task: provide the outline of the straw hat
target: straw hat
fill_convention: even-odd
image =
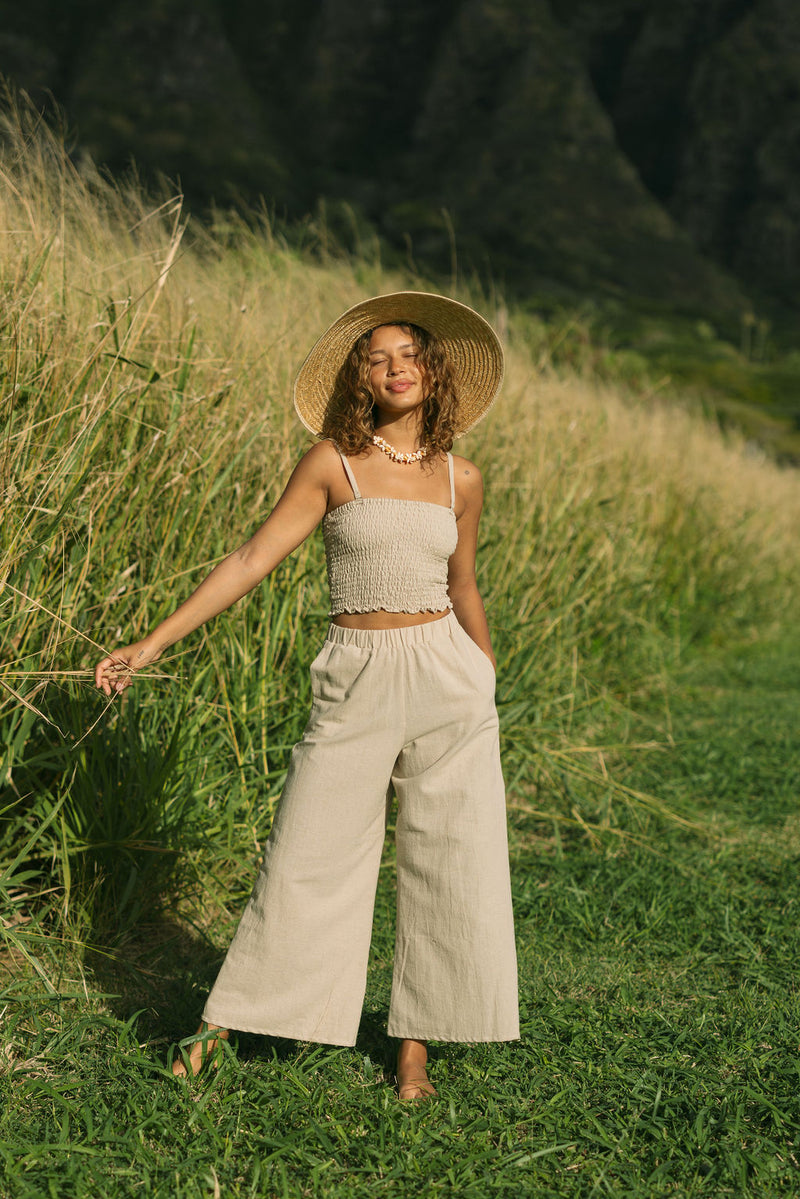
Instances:
[[[442,295],[405,291],[370,298],[352,307],[336,320],[315,344],[298,372],[294,386],[294,404],[302,423],[318,437],[322,433],[326,411],[334,392],[337,376],[354,344],[361,335],[379,325],[411,323],[423,327],[442,342],[453,368],[459,405],[459,427],[456,436],[461,436],[487,413],[496,396],[503,378],[503,351],[497,336],[486,320],[470,307]]]

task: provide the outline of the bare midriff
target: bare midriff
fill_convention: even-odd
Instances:
[[[364,613],[343,613],[332,617],[332,623],[344,628],[374,630],[402,628],[437,621],[449,615],[450,609],[437,612],[423,612],[413,613],[391,612],[380,610]]]

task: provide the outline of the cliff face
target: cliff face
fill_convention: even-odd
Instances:
[[[570,35],[553,20],[547,0],[496,0],[492,6],[477,0],[463,6],[441,54],[417,122],[409,163],[421,163],[421,177],[432,185],[431,200],[458,214],[470,240],[474,231],[495,249],[493,257],[522,288],[530,280],[617,292],[625,290],[662,299],[679,296],[688,304],[697,302],[726,307],[729,291],[717,270],[701,260],[685,234],[645,188],[636,169],[620,151],[611,119],[600,103]],[[465,121],[464,114],[474,112],[475,80],[480,80],[480,117]]]
[[[800,23],[794,0],[674,0],[667,6],[640,0],[575,0],[556,7],[576,40],[599,99],[612,119],[621,150],[636,166],[646,187],[670,212],[700,250],[759,289],[796,301],[800,248]]]
[[[401,9],[382,0],[367,5],[341,0],[124,0],[112,6],[93,0],[31,0],[0,15],[0,69],[39,98],[49,89],[69,114],[79,142],[114,169],[130,160],[177,177],[193,198],[265,195],[290,214],[304,213],[320,195],[347,200],[427,268],[448,269],[454,232],[460,263],[499,275],[516,291],[569,288],[616,294],[626,292],[692,308],[741,310],[744,287],[794,301],[800,231],[800,23],[793,19],[794,0],[674,0],[444,0],[434,5],[411,0]]]

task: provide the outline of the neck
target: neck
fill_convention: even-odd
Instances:
[[[379,415],[375,423],[375,432],[398,450],[404,452],[413,452],[420,448],[423,443],[423,431],[422,422],[418,413],[412,413],[392,418]]]

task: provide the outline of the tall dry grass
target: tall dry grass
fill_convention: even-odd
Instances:
[[[0,205],[3,439],[0,556],[0,720],[3,730],[2,899],[15,948],[38,965],[55,934],[101,940],[173,892],[182,868],[200,854],[206,872],[241,861],[245,878],[307,707],[306,665],[326,621],[320,540],[312,539],[248,600],[181,645],[124,703],[103,701],[91,687],[91,664],[119,641],[141,636],[267,513],[308,439],[290,409],[291,379],[306,350],[330,319],[359,297],[421,282],[386,273],[379,262],[336,256],[309,226],[306,249],[288,245],[265,220],[247,225],[225,214],[205,228],[188,219],[178,196],[152,202],[135,182],[118,184],[71,160],[57,137],[25,111],[4,119]],[[549,349],[559,334],[481,297],[469,296],[507,333],[509,368],[503,398],[462,447],[483,467],[488,488],[479,569],[500,660],[499,697],[511,800],[589,831],[643,821],[659,801],[625,790],[614,715],[697,640],[728,635],[779,618],[797,579],[798,481],[683,412],[677,398],[626,395],[585,375],[554,370]]]

